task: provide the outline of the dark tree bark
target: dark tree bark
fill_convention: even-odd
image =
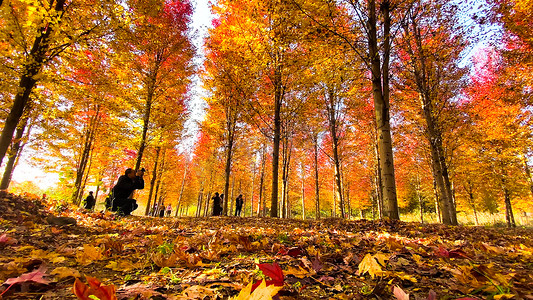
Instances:
[[[23,138],[25,130],[27,126],[28,121],[28,117],[24,117],[21,121],[21,124],[17,128],[13,142],[10,150],[8,154],[8,161],[5,168],[0,185],[0,190],[4,190],[8,188],[12,179],[12,176],[17,164],[19,157],[23,150],[25,143],[22,143],[23,140],[27,140],[29,136],[31,129],[31,125],[26,132],[26,138]]]
[[[272,174],[271,208],[270,213],[270,217],[278,217],[278,197],[279,177],[278,179],[279,171],[279,156],[280,152],[281,130],[281,109],[283,93],[282,90],[281,71],[279,66],[275,69],[274,82],[274,86],[275,90],[274,99],[275,104],[274,107],[274,137],[273,141]]]
[[[83,148],[80,154],[77,165],[76,170],[76,179],[74,184],[75,188],[72,198],[73,202],[77,205],[80,205],[82,199],[84,187],[84,177],[91,154],[93,149],[93,145],[99,125],[101,117],[100,112],[100,105],[96,105],[95,114],[90,118],[85,130],[83,138],[84,140],[83,144]]]
[[[313,137],[313,141],[314,153],[313,151],[314,165],[315,189],[315,213],[316,213],[315,217],[317,220],[320,219],[320,200],[319,181],[318,160],[318,134],[314,133],[312,139]]]
[[[346,218],[345,211],[345,206],[344,199],[341,176],[341,165],[339,153],[339,138],[337,130],[339,125],[339,122],[337,116],[338,111],[336,107],[337,105],[336,96],[331,88],[328,92],[328,97],[326,101],[326,106],[328,114],[328,120],[330,133],[332,140],[332,147],[334,168],[335,188],[335,194],[339,201],[340,212],[342,218]]]
[[[184,190],[185,182],[188,170],[189,164],[187,161],[182,179],[178,201],[176,207],[176,209],[175,216],[178,217],[179,211],[181,204]]]
[[[380,3],[380,11],[383,16],[383,34],[384,38],[383,47],[383,62],[381,62],[381,55],[378,44],[377,29],[376,4],[376,0],[368,0],[368,13],[367,26],[369,58],[370,62],[371,70],[374,105],[377,131],[378,135],[379,155],[383,187],[383,212],[384,218],[399,220],[395,180],[390,121],[390,109],[389,64],[391,48],[390,31],[391,24],[390,15],[390,2],[387,0]]]
[[[156,153],[155,160],[152,173],[152,177],[150,183],[150,188],[147,202],[145,212],[145,216],[148,216],[150,209],[151,202],[153,194],[153,191],[156,184],[158,166],[160,153],[161,151],[161,147],[157,147],[156,149]],[[154,203],[156,198],[157,200],[157,194],[154,198]]]

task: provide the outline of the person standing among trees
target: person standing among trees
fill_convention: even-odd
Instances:
[[[222,205],[221,207],[222,202],[221,197],[220,197],[218,192],[215,192],[215,196],[212,197],[213,203],[213,210],[212,215],[215,216],[220,216],[222,212]]]
[[[93,191],[90,191],[89,194],[84,201],[85,201],[85,203],[84,208],[88,210],[93,210],[95,206],[96,202],[96,201],[93,195]]]
[[[172,206],[169,204],[166,209],[166,217],[170,217],[172,210]]]
[[[235,212],[235,216],[240,216],[242,210],[243,204],[243,197],[241,193],[236,199],[235,205],[236,204]]]
[[[144,189],[144,182],[143,178],[144,172],[144,168],[136,172],[133,169],[129,168],[125,170],[125,174],[120,176],[116,184],[113,188],[113,195],[114,197],[112,205],[112,211],[117,211],[121,214],[126,216],[131,214],[131,212],[138,208],[138,206],[135,199],[128,199],[135,189]]]

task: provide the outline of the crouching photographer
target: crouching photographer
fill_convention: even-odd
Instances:
[[[116,184],[113,188],[113,202],[111,210],[120,214],[125,215],[130,215],[132,211],[138,208],[138,206],[135,199],[128,199],[135,189],[144,189],[144,182],[143,177],[145,170],[144,168],[135,172],[133,169],[129,168],[125,170],[125,174],[120,176]]]

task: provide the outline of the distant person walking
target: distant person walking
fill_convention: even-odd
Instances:
[[[144,173],[144,169],[140,170],[136,172],[133,169],[129,168],[125,170],[125,174],[120,176],[116,184],[113,188],[113,195],[114,197],[111,210],[127,216],[131,214],[131,212],[138,208],[138,206],[135,199],[128,199],[135,189],[144,189],[144,182],[143,177]]]
[[[88,210],[93,210],[95,206],[96,202],[96,201],[93,195],[93,191],[90,191],[89,194],[84,201],[85,201],[85,203],[84,208]]]
[[[166,213],[166,217],[170,217],[172,211],[172,207],[170,204],[167,206]]]
[[[236,199],[235,217],[236,216],[240,216],[242,209],[244,200],[242,194],[240,194]]]
[[[218,192],[215,192],[215,196],[213,198],[212,196],[213,204],[213,210],[212,215],[215,216],[220,216],[222,212],[222,200]]]

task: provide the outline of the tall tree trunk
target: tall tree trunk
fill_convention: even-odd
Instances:
[[[506,219],[508,227],[516,227],[516,225],[513,212],[511,203],[510,194],[509,190],[506,188],[504,188],[504,192],[506,211]]]
[[[155,184],[155,191],[153,199],[154,199],[154,204],[156,203],[155,199],[158,199],[159,195],[163,196],[163,194],[161,191],[163,172],[165,168],[166,158],[166,150],[163,150],[163,154],[162,157],[161,162],[159,165],[158,170],[155,176],[157,176],[157,181]]]
[[[283,145],[282,158],[283,162],[282,167],[282,199],[281,204],[282,214],[282,218],[288,218],[288,206],[289,206],[288,202],[289,180],[290,164],[292,149],[292,144],[289,137],[285,137],[283,140]],[[288,134],[290,133],[285,133]]]
[[[157,176],[157,172],[159,160],[160,153],[161,151],[161,147],[159,146],[157,147],[156,148],[156,154],[152,175],[153,173],[150,183],[150,188],[147,202],[145,211],[145,215],[146,217],[149,213],[150,207],[156,180]],[[154,199],[154,203],[156,198],[157,200],[157,195]]]
[[[423,225],[424,222],[423,206],[423,200],[421,194],[421,181],[417,174],[416,181],[416,191],[419,204],[420,220],[420,221]]]
[[[526,156],[524,154],[523,158],[524,168],[527,179],[528,185],[529,183],[529,188],[532,195],[533,195],[533,180],[531,176],[531,173],[530,168],[528,164],[528,160]]]
[[[332,214],[331,216],[332,218],[337,217],[337,195],[336,191],[335,178],[333,178],[333,182],[334,181],[332,185],[333,189],[332,194],[333,194],[332,209]]]
[[[85,188],[87,185],[88,178],[90,173],[93,160],[94,149],[94,145],[91,149],[90,154],[88,165],[85,172],[81,190],[80,191],[80,195],[78,201],[79,204],[77,205],[81,204],[82,198]]]
[[[418,57],[418,63],[412,63],[414,77],[420,97],[423,113],[427,126],[426,130],[430,146],[430,150],[434,173],[439,194],[439,203],[443,224],[457,225],[457,219],[451,186],[442,139],[442,133],[439,129],[437,117],[435,117],[434,108],[435,99],[431,91],[433,82],[428,78],[427,71],[428,68],[422,39],[417,21],[414,17],[410,19],[413,26],[413,34],[418,55],[415,55],[410,43],[407,50],[412,57]],[[409,33],[409,28],[406,23],[404,30]]]
[[[442,222],[442,215],[441,217],[439,202],[440,204],[439,193],[437,186],[435,174],[433,176],[433,187],[435,202],[435,211],[439,222]],[[434,168],[431,169],[434,170]]]
[[[328,89],[328,97],[326,107],[327,107],[330,133],[332,140],[332,147],[334,168],[335,188],[335,194],[338,200],[339,198],[339,203],[341,218],[345,218],[345,208],[341,176],[341,164],[339,154],[339,137],[337,132],[338,122],[337,118],[336,97],[334,93],[333,89]]]
[[[390,28],[391,24],[390,15],[390,2],[386,0],[380,3],[380,9],[383,16],[383,25],[384,39],[382,51],[383,55],[383,64],[381,64],[380,51],[378,46],[376,8],[376,0],[368,0],[368,20],[367,24],[368,36],[368,51],[371,66],[371,70],[373,94],[375,114],[378,137],[380,164],[382,173],[383,189],[383,210],[384,218],[399,220],[399,212],[397,202],[391,132],[390,124],[389,105],[390,90],[389,83],[389,71],[390,49],[391,44],[390,35]]]
[[[234,211],[234,206],[235,202],[234,198],[235,182],[235,177],[234,175],[232,179],[231,196],[230,194],[227,198],[227,202],[231,201],[231,208],[229,212],[228,211],[228,216],[231,216]]]
[[[253,207],[254,201],[254,197],[255,179],[257,170],[256,165],[254,160],[253,169],[253,171],[251,188],[249,202],[250,200],[250,217],[253,217],[253,213],[254,205]]]
[[[350,192],[350,187],[348,184],[348,187],[346,189],[346,198],[347,208],[346,217],[349,221],[351,218],[351,209]]]
[[[470,204],[473,210],[475,219],[476,226],[480,225],[479,224],[479,222],[477,212],[477,208],[475,202],[473,187],[471,182],[469,181],[467,182],[468,186],[467,188],[465,185],[465,189],[466,189],[469,196],[469,198]]]
[[[379,153],[379,143],[375,144],[376,165],[375,172],[376,172],[375,176],[376,180],[376,187],[377,203],[379,215],[379,219],[383,219],[383,185],[382,176]]]
[[[196,217],[200,217],[201,216],[202,208],[203,190],[203,184],[202,182],[202,186],[200,190],[198,195],[197,204]]]
[[[177,205],[176,206],[176,211],[175,216],[178,217],[178,213],[181,203],[183,195],[185,183],[186,178],[188,170],[189,165],[188,161],[185,166],[185,168],[182,179],[181,185],[180,192]]]
[[[212,191],[212,189],[215,184],[214,174],[214,170],[212,167],[210,170],[209,181],[207,191],[208,189],[208,196],[205,200],[204,216],[207,217],[209,212],[210,207],[210,203]],[[229,195],[225,194],[225,201],[227,201],[228,196]]]
[[[135,171],[139,170],[141,166],[143,156],[145,148],[146,148],[147,134],[149,128],[151,112],[153,101],[154,92],[152,88],[149,88],[145,105],[143,117],[143,125],[140,143],[137,155],[135,167]]]
[[[76,170],[75,190],[72,197],[73,203],[80,206],[83,190],[83,179],[89,158],[91,154],[93,148],[92,146],[95,138],[99,123],[101,117],[99,113],[100,109],[100,105],[96,105],[96,110],[94,115],[89,119],[89,123],[85,132],[83,147],[82,151],[81,151]]]
[[[304,220],[306,219],[305,202],[305,170],[304,165],[302,160],[301,165],[301,197],[302,203],[301,201],[302,209],[302,219]]]
[[[225,177],[224,194],[226,198],[223,204],[223,215],[228,215],[228,200],[230,200],[230,197],[228,197],[230,181],[231,170],[232,154],[234,139],[234,134],[235,128],[228,124],[228,139],[226,147],[226,156],[225,173]],[[229,129],[232,128],[231,130]]]
[[[319,184],[319,180],[318,159],[318,134],[314,133],[313,138],[314,154],[313,152],[314,160],[314,166],[315,191],[315,213],[316,213],[315,217],[317,220],[320,219],[320,199]]]
[[[266,161],[266,151],[264,147],[265,147],[263,144],[262,153],[261,169],[260,184],[259,198],[258,207],[258,216],[266,217],[266,202],[263,194],[264,186],[265,169]]]
[[[501,180],[504,194],[504,198],[506,210],[506,219],[507,225],[509,228],[514,227],[516,227],[516,225],[512,208],[511,201],[511,195],[509,190],[507,186],[507,181],[503,174]],[[505,170],[503,166],[502,167],[502,173]]]
[[[54,9],[57,14],[57,18],[52,18],[49,23],[44,24],[38,29],[36,37],[28,55],[27,55],[22,69],[21,76],[16,94],[11,108],[4,124],[4,127],[0,136],[0,166],[11,143],[17,126],[22,116],[24,111],[28,104],[30,95],[37,81],[38,75],[42,68],[46,58],[46,54],[50,45],[50,36],[53,35],[53,30],[58,26],[52,26],[51,22],[60,23],[64,12],[64,7],[66,0],[57,0],[55,4]],[[50,3],[50,7],[54,4],[53,0]]]
[[[26,132],[26,138],[23,138],[24,134],[28,121],[28,117],[26,116],[21,120],[21,124],[17,128],[13,142],[10,150],[8,154],[8,161],[5,168],[0,185],[0,190],[5,190],[9,187],[12,177],[14,170],[16,166],[21,153],[24,147],[25,143],[22,143],[22,140],[28,140],[31,129],[31,124]]]
[[[272,180],[271,203],[270,217],[278,217],[278,191],[279,181],[278,177],[279,171],[279,161],[281,133],[281,116],[282,94],[282,90],[281,71],[279,66],[277,66],[275,72],[274,86],[275,90],[274,99],[275,104],[274,107],[274,136],[273,143],[272,166]]]

